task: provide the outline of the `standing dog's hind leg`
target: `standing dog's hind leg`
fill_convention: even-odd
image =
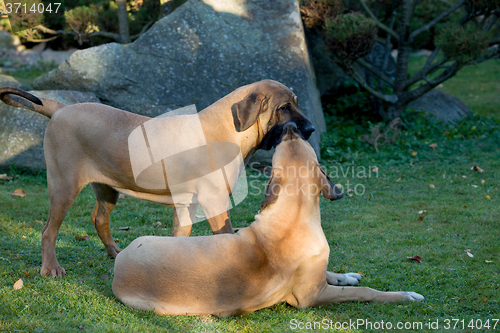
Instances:
[[[66,274],[64,268],[60,266],[57,259],[55,246],[59,229],[68,211],[81,190],[81,187],[73,186],[63,183],[58,183],[54,184],[49,181],[49,189],[50,205],[48,221],[42,230],[42,263],[40,273],[42,275],[51,275],[54,277],[59,277]]]
[[[121,250],[116,244],[114,240],[112,239],[110,229],[110,215],[118,199],[119,193],[111,187],[107,185],[99,183],[90,183],[96,195],[96,205],[91,217],[93,223],[101,240],[104,245],[109,256],[115,258]]]

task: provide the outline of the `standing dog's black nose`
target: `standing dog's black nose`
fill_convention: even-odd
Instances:
[[[314,126],[310,123],[308,123],[301,127],[300,130],[305,139],[307,140],[315,130]]]

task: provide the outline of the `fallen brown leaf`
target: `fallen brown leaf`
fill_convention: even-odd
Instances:
[[[27,195],[25,191],[21,189],[19,189],[15,190],[12,194],[13,196],[24,197]]]
[[[7,176],[7,174],[0,174],[0,179],[5,180],[10,180],[8,181],[12,180],[12,177],[11,176]]]
[[[417,221],[422,221],[424,218],[424,216],[419,216],[421,217],[418,217]]]
[[[423,259],[422,261],[422,258],[417,255],[411,257],[407,257],[407,259],[412,260],[419,261],[417,262],[422,263]]]
[[[22,272],[27,276],[29,276],[27,272],[28,271],[23,270]]]
[[[486,297],[482,297],[482,299],[485,303],[487,300],[487,298]]]
[[[13,288],[15,290],[19,290],[23,288],[23,281],[24,280],[20,279],[18,280],[14,283]]]
[[[372,170],[372,172],[378,172],[379,168],[378,167],[374,167]]]
[[[483,184],[485,184],[486,183],[484,179],[482,179],[481,182]]]
[[[414,151],[410,154],[413,156],[415,156],[419,153]]]
[[[430,188],[433,188],[434,190],[435,186],[434,184],[430,184],[430,186],[429,184]]]
[[[84,241],[90,238],[88,237],[90,236],[75,236],[75,239],[78,241]]]
[[[125,195],[120,193],[119,195],[119,199],[124,199],[125,197]]]
[[[472,171],[477,171],[481,173],[485,171],[478,166],[474,166],[472,167],[471,168]]]
[[[428,146],[430,147],[434,150],[432,151],[435,151],[435,149],[437,146],[437,144],[435,143],[431,144]]]
[[[163,224],[159,221],[157,221],[156,224],[156,226],[160,226]]]

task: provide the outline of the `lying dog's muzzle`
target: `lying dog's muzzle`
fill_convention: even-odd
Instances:
[[[280,138],[278,142],[278,144],[283,141],[291,140],[293,139],[304,138],[302,134],[299,130],[297,126],[294,122],[287,122],[283,127],[282,133]]]

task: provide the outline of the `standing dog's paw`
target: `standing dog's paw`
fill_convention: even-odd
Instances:
[[[362,278],[361,274],[355,273],[350,273],[342,274],[330,272],[327,271],[326,278],[328,284],[338,286],[354,286],[358,285]]]

